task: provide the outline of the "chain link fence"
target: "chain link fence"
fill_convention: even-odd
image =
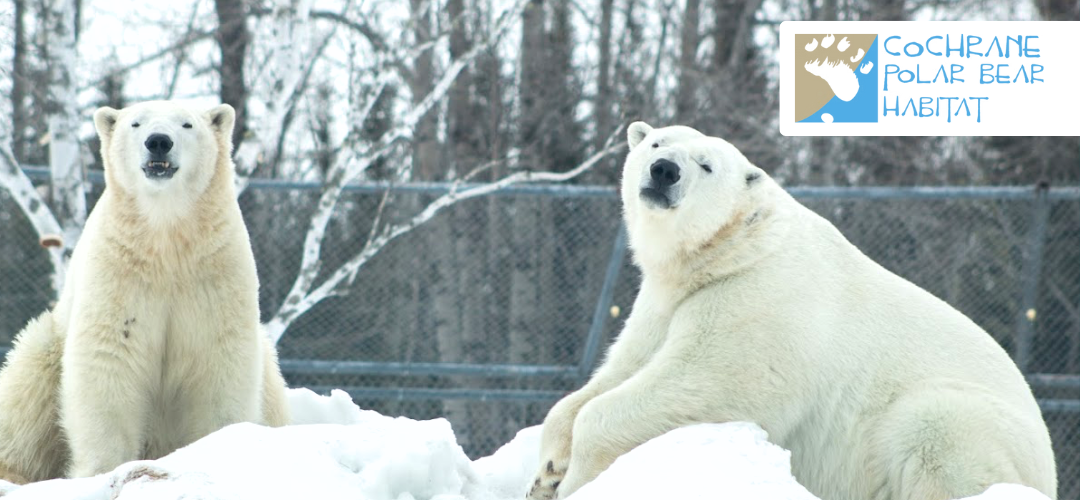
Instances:
[[[347,389],[361,407],[413,418],[448,417],[464,449],[473,457],[487,455],[524,427],[540,423],[554,402],[584,382],[630,310],[640,279],[625,249],[618,197],[612,188],[577,186],[523,186],[460,202],[382,248],[358,273],[348,292],[324,300],[296,318],[279,344],[282,367],[291,386]],[[1061,498],[1080,499],[1080,188],[792,188],[796,198],[828,219],[871,258],[957,307],[994,336],[1025,370],[1043,409],[1057,453]],[[264,182],[250,186],[240,198],[259,269],[263,321],[273,318],[295,280],[309,218],[321,195],[317,186]],[[8,196],[0,192],[0,346],[6,345],[27,320],[49,306],[48,262],[31,227]],[[318,283],[363,248],[374,222],[392,224],[406,220],[446,191],[445,185],[412,185],[387,191],[381,186],[354,186],[345,192],[324,239]]]

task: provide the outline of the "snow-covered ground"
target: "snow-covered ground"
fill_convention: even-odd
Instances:
[[[345,499],[356,500],[522,500],[536,470],[540,427],[526,428],[493,455],[470,462],[458,444],[447,420],[420,421],[390,417],[359,409],[344,392],[336,391],[327,398],[299,388],[289,392],[295,425],[275,429],[249,424],[232,425],[160,460],[126,463],[112,472],[91,478],[46,481],[19,487],[0,480],[0,495],[7,499],[137,500],[246,500]],[[639,499],[700,499],[815,500],[790,474],[789,452],[767,442],[765,432],[754,424],[737,422],[725,424],[706,424],[678,429],[647,443],[617,460],[605,473],[570,497],[574,500]],[[999,484],[973,500],[1046,500],[1045,496],[1029,488]]]

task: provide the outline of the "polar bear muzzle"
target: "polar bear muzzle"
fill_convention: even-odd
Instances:
[[[173,144],[171,139],[167,134],[156,133],[149,136],[144,144],[149,153],[149,159],[142,169],[146,177],[152,179],[170,179],[175,173],[178,168],[171,163],[168,155],[172,148]]]
[[[641,190],[640,195],[645,202],[654,208],[673,209],[672,187],[680,180],[680,168],[675,162],[665,159],[659,159],[649,167],[649,177],[647,183]]]

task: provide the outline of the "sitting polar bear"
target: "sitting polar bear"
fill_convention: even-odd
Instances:
[[[995,483],[1019,483],[1056,497],[1055,463],[1048,432],[1029,387],[1006,353],[990,336],[954,308],[868,259],[827,221],[799,204],[729,143],[685,127],[653,128],[639,121],[628,128],[630,151],[625,165],[621,189],[630,244],[643,275],[641,289],[622,333],[589,383],[554,406],[544,422],[539,472],[530,499],[565,498],[601,473],[621,454],[676,427],[705,422],[752,421],[765,428],[773,442],[791,451],[793,475],[813,493],[826,500],[938,500],[976,495]]]
[[[149,102],[118,110],[101,107],[94,116],[105,167],[106,187],[89,217],[71,259],[68,277],[56,307],[26,325],[0,374],[0,478],[21,483],[68,475],[78,477],[106,472],[127,461],[161,457],[226,425],[247,420],[278,426],[289,422],[285,385],[278,368],[275,350],[259,326],[258,285],[254,258],[234,190],[234,167],[230,157],[234,110],[226,104],[203,110],[172,102]]]

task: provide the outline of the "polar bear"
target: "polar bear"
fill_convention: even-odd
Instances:
[[[66,475],[80,477],[106,472],[127,461],[161,457],[226,425],[247,421],[279,426],[289,422],[285,385],[277,364],[276,351],[259,325],[258,288],[255,261],[235,194],[231,142],[235,110],[226,104],[205,110],[181,103],[157,101],[138,104],[121,110],[104,107],[93,114],[105,167],[106,187],[90,215],[72,256],[67,279],[55,308],[29,323],[19,335],[0,375],[0,478],[22,483]]]
[[[628,128],[630,152],[624,166],[621,190],[630,246],[644,280],[625,327],[590,382],[553,406],[543,425],[539,469],[529,499],[565,498],[606,469],[617,457],[648,440],[680,426],[706,422],[751,421],[766,429],[772,442],[791,451],[793,475],[813,493],[826,500],[934,500],[973,496],[995,483],[1019,483],[1056,497],[1056,469],[1048,432],[1030,388],[1003,348],[968,318],[934,296],[876,264],[847,241],[830,223],[797,202],[729,143],[685,127],[656,128],[638,121]]]

